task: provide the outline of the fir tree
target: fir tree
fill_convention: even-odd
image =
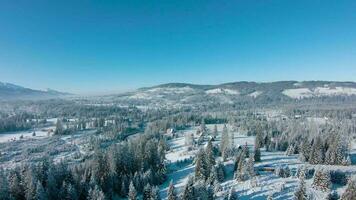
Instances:
[[[307,200],[308,198],[306,191],[305,182],[305,172],[303,169],[301,172],[300,170],[299,179],[299,184],[297,188],[294,193],[294,198],[292,199],[297,200]]]
[[[194,199],[195,194],[194,193],[194,180],[192,176],[190,176],[188,177],[188,181],[187,183],[184,187],[181,199],[184,200],[189,200]]]
[[[208,167],[206,161],[207,161],[206,157],[205,152],[201,149],[198,153],[196,160],[195,171],[195,179],[198,180],[198,179],[202,180],[206,180],[207,178],[207,169]]]
[[[136,200],[137,198],[137,193],[132,181],[131,180],[129,187],[128,199],[131,200]]]
[[[47,200],[48,198],[48,197],[43,187],[41,182],[39,181],[37,181],[36,188],[36,193],[34,197],[35,200]]]
[[[159,193],[159,188],[157,186],[153,186],[155,187],[152,187],[151,194],[151,200],[160,200],[161,199]]]
[[[355,200],[356,198],[356,179],[354,178],[350,178],[347,185],[345,192],[342,194],[341,199],[342,200]]]
[[[316,170],[314,177],[313,182],[312,184],[313,188],[323,191],[328,191],[330,189],[331,185],[331,180],[329,171],[320,170]]]
[[[213,137],[216,138],[218,134],[217,126],[215,123],[213,131]]]
[[[148,182],[144,188],[143,193],[143,200],[150,200],[151,196],[151,191],[152,189],[149,183]]]
[[[260,162],[261,160],[261,152],[259,148],[255,146],[254,153],[254,158],[255,162]]]
[[[105,196],[102,190],[96,185],[95,187],[89,190],[88,198],[86,199],[91,200],[105,200]]]
[[[207,145],[206,150],[205,149],[207,167],[208,171],[207,174],[211,174],[210,173],[211,168],[215,165],[215,159],[213,149],[212,141],[210,139]]]
[[[177,197],[174,185],[173,186],[173,181],[171,181],[167,192],[168,200],[177,200]]]

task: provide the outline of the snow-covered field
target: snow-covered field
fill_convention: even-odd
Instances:
[[[19,140],[34,139],[40,139],[46,137],[47,137],[51,134],[49,131],[51,128],[52,130],[56,127],[47,127],[45,128],[44,128],[36,130],[24,131],[12,132],[0,134],[0,143],[8,142],[13,141]],[[35,133],[35,136],[33,136],[33,133]],[[20,138],[23,137],[22,139]]]

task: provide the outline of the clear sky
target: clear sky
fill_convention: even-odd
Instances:
[[[218,0],[214,1],[186,0],[126,0],[105,1],[97,0],[76,1],[72,0],[48,1],[26,0],[0,0],[0,81],[9,82],[36,89],[50,88],[58,90],[79,93],[121,91],[168,82],[185,82],[205,84],[211,84],[236,81],[318,80],[356,81],[356,0],[244,0]]]

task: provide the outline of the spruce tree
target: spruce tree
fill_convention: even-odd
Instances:
[[[303,170],[301,170],[299,174],[299,184],[297,188],[294,193],[294,198],[292,199],[297,200],[307,200],[308,198],[306,191],[305,182],[305,171]]]
[[[356,200],[356,179],[354,178],[350,178],[349,180],[345,191],[342,195],[340,200]]]
[[[213,138],[216,138],[218,135],[217,125],[215,123],[213,131]]]
[[[152,189],[149,183],[148,182],[144,188],[143,193],[143,200],[150,200],[151,196],[151,191]]]
[[[260,162],[261,160],[261,152],[259,148],[255,146],[254,153],[254,158],[255,162]]]
[[[177,197],[174,185],[173,186],[173,181],[171,181],[167,192],[168,200],[177,200]]]
[[[194,190],[194,180],[192,176],[189,176],[188,179],[187,183],[184,187],[181,199],[184,200],[189,200],[193,199],[195,195]]]
[[[137,198],[137,193],[132,181],[131,180],[129,187],[128,199],[131,200],[136,200]]]
[[[36,193],[34,197],[35,200],[47,200],[48,198],[48,197],[43,187],[41,182],[39,181],[37,181],[36,188]]]
[[[210,139],[209,141],[206,148],[205,153],[206,151],[206,160],[208,172],[207,174],[211,174],[210,173],[211,168],[215,165],[215,159],[213,149],[212,141]]]
[[[91,200],[105,200],[105,196],[102,190],[96,185],[95,187],[90,189],[89,191],[88,198],[86,199]]]
[[[157,186],[153,186],[155,187],[152,187],[151,194],[151,199],[149,200],[160,200],[161,199],[159,193],[159,188]]]
[[[316,170],[314,177],[313,182],[312,184],[313,188],[323,191],[328,191],[330,189],[331,185],[331,180],[329,171],[321,170]]]
[[[196,156],[195,173],[195,179],[198,180],[206,180],[208,178],[207,175],[207,169],[208,167],[206,161],[207,161],[205,153],[202,149],[198,152],[197,158]]]

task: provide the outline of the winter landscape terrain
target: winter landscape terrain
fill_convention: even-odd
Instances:
[[[356,198],[356,83],[348,82],[312,81],[306,82],[285,81],[267,83],[239,82],[216,85],[199,85],[174,83],[145,88],[123,94],[85,97],[54,92],[50,95],[10,84],[1,84],[0,131],[0,199],[142,199],[146,200],[161,199],[176,200],[201,199],[335,199],[352,200]]]

